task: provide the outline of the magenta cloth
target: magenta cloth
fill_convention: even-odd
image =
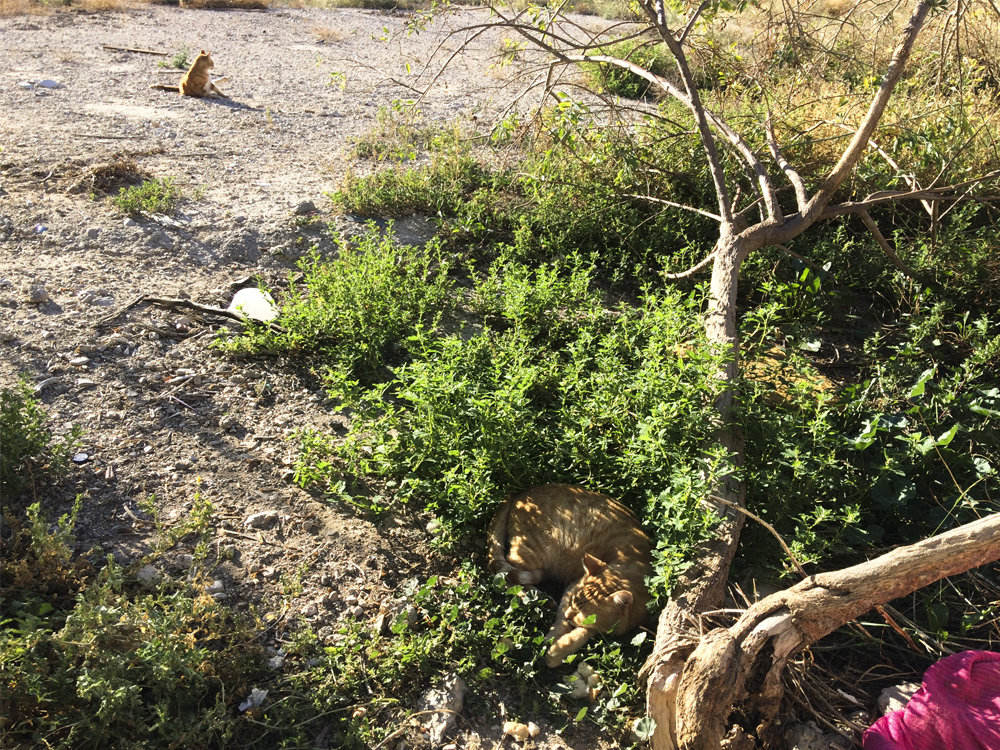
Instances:
[[[970,650],[950,656],[935,663],[925,672],[921,688],[915,693],[905,708],[885,715],[863,734],[863,750],[1000,750],[1000,653]]]

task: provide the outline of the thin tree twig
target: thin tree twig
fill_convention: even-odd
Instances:
[[[717,495],[713,494],[710,499],[714,502],[718,502],[743,514],[762,525],[766,529],[774,536],[790,559],[797,571],[803,579],[808,578],[808,575],[788,546],[773,526],[755,514],[744,508]]]
[[[682,272],[676,273],[660,273],[661,277],[665,279],[681,279],[689,277],[693,275],[707,266],[715,260],[715,249],[703,260],[694,266]]]
[[[717,221],[722,221],[722,217],[716,214],[684,204],[677,203],[656,197],[647,195],[630,193],[622,195],[624,197],[631,198],[653,202],[684,210],[690,211]]]
[[[875,222],[871,217],[867,210],[860,210],[858,214],[875,239],[880,247],[895,267],[902,273],[909,278],[916,281],[923,281],[918,273],[903,262],[893,250]]]

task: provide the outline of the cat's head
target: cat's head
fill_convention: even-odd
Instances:
[[[604,562],[587,553],[583,558],[584,576],[573,586],[567,590],[565,618],[578,627],[583,627],[600,632],[617,632],[620,626],[627,624],[629,612],[633,604],[634,596],[628,587],[628,582],[624,580]]]
[[[196,66],[200,69],[210,69],[214,68],[214,62],[210,55],[210,53],[203,49],[197,57],[194,64]]]

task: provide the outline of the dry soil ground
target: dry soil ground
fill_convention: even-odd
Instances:
[[[426,516],[406,514],[377,526],[348,511],[320,502],[290,482],[294,445],[286,439],[294,428],[343,431],[346,419],[333,411],[314,380],[278,362],[237,362],[207,347],[222,321],[190,310],[142,302],[121,310],[141,294],[226,306],[236,288],[255,285],[254,276],[279,285],[304,247],[321,240],[316,229],[332,219],[349,228],[351,217],[333,217],[324,192],[335,188],[350,158],[350,142],[373,126],[378,109],[406,96],[442,31],[406,37],[404,14],[308,10],[213,12],[160,7],[101,13],[65,13],[0,19],[0,383],[7,387],[23,374],[35,385],[57,432],[81,425],[84,456],[61,488],[38,495],[51,516],[64,512],[76,493],[85,497],[76,535],[81,550],[97,545],[127,563],[148,553],[155,530],[138,503],[152,496],[167,527],[184,522],[198,496],[215,507],[213,545],[230,555],[214,572],[216,592],[235,608],[308,617],[321,634],[358,605],[373,622],[400,580],[448,569],[455,559],[430,550]],[[447,71],[420,107],[430,120],[490,120],[508,79],[489,68],[503,41],[497,34],[480,37]],[[176,178],[186,197],[172,215],[127,217],[107,202],[104,179],[117,176],[107,166],[131,161],[147,176]],[[152,83],[177,83],[179,71],[163,66],[181,48],[211,50],[230,99],[195,99],[150,89]],[[497,716],[470,717],[459,741],[471,747],[497,739]],[[190,564],[190,550],[181,544],[158,563],[164,573],[178,575]],[[412,240],[429,236],[429,223],[411,216],[400,226]],[[598,737],[543,738],[545,745],[601,745]],[[301,577],[302,593],[291,598],[283,594],[281,581]],[[260,526],[246,526],[251,514],[274,511]],[[310,224],[294,214],[314,208],[321,219]],[[115,47],[167,52],[167,57],[124,51]],[[454,554],[479,554],[480,539]]]

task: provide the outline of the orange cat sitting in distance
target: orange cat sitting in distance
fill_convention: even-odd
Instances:
[[[224,98],[228,98],[215,84],[212,80],[209,71],[214,68],[214,62],[208,52],[202,50],[181,80],[179,90],[182,95],[200,97],[206,97],[215,94]]]
[[[559,665],[569,655],[576,652],[597,632],[624,634],[648,620],[646,604],[651,599],[644,579],[652,575],[650,543],[633,513],[622,504],[605,495],[574,486],[553,484],[536,487],[506,500],[496,512],[489,531],[488,552],[490,567],[494,573],[504,573],[509,584],[533,585],[550,578],[567,586],[547,639],[551,641],[546,660],[550,668]]]

